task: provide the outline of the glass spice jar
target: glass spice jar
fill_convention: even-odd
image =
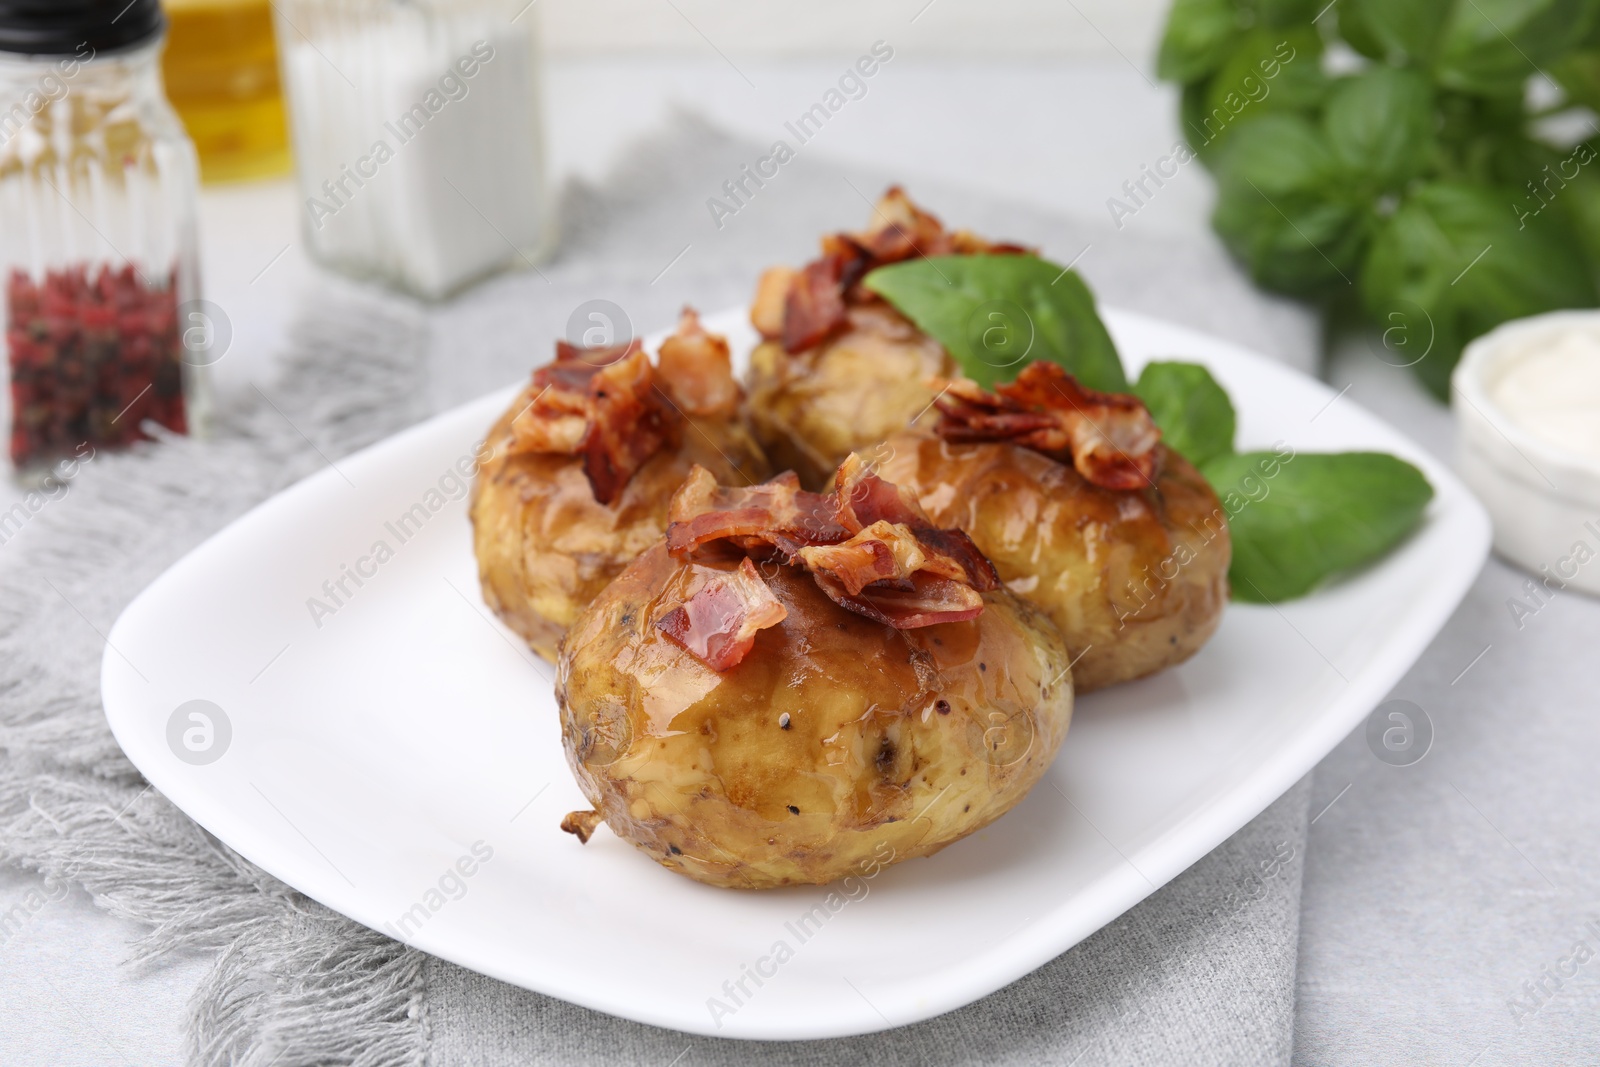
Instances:
[[[164,94],[159,60],[164,24],[158,0],[0,0],[0,280],[6,355],[9,458],[22,476],[41,474],[54,460],[145,439],[150,422],[179,433],[194,433],[205,416],[204,365],[209,361],[210,322],[198,301],[196,225],[197,162],[194,150]]]

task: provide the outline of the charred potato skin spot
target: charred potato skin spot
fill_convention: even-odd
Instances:
[[[951,444],[925,434],[903,433],[889,439],[880,472],[886,479],[911,488],[934,523],[962,528],[993,563],[1006,586],[1044,609],[1063,634],[1075,663],[1072,673],[1079,693],[1150,675],[1189,659],[1216,631],[1229,596],[1227,578],[1232,551],[1223,509],[1212,487],[1183,457],[1162,446],[1155,487],[1140,491],[1106,490],[1088,483],[1072,467],[1007,443]]]
[[[766,341],[754,350],[746,382],[752,426],[777,470],[794,469],[807,489],[820,490],[849,452],[868,450],[930,410],[935,393],[927,381],[956,373],[955,364],[940,346],[883,302],[872,302],[849,310],[850,327],[840,335],[804,352],[788,353],[775,341]]]
[[[708,884],[739,888],[826,883],[848,875],[887,845],[897,860],[928,855],[987,825],[1017,803],[1048,768],[1066,731],[1074,698],[1064,643],[1044,614],[1003,590],[985,595],[986,611],[976,620],[899,632],[850,613],[828,600],[803,571],[767,565],[768,584],[790,613],[783,623],[763,631],[743,663],[719,676],[657,631],[654,622],[725,565],[677,562],[658,544],[630,565],[578,620],[563,642],[557,680],[564,748],[580,787],[613,831],[665,866]],[[616,754],[592,739],[625,739]],[[990,745],[999,729],[1011,747]]]
[[[636,472],[614,504],[597,503],[578,456],[550,454],[508,454],[512,418],[532,400],[532,390],[524,390],[496,423],[487,438],[492,449],[474,481],[470,509],[482,593],[488,606],[540,656],[554,662],[561,637],[582,611],[630,562],[659,538],[666,527],[670,497],[696,463],[706,467],[724,484],[760,482],[772,474],[764,453],[742,419],[689,419],[678,446],[659,451]]]

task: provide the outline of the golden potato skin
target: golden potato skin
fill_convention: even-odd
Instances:
[[[562,647],[557,684],[565,751],[579,784],[611,829],[665,866],[710,885],[741,888],[828,883],[884,860],[927,855],[993,821],[1017,803],[1048,768],[1068,727],[1074,693],[1061,637],[1043,615],[1003,589],[985,595],[986,610],[975,620],[900,632],[845,610],[824,596],[808,573],[767,564],[768,586],[789,611],[786,620],[761,632],[743,663],[719,675],[657,630],[656,621],[731,563],[679,563],[658,543],[626,569],[577,621]]]
[[[880,450],[879,474],[913,491],[935,524],[963,529],[995,566],[1006,587],[1040,606],[1055,621],[1071,652],[1075,685],[1080,694],[1154,673],[1191,657],[1216,632],[1227,600],[1231,543],[1222,506],[1211,486],[1184,458],[1162,445],[1155,488],[1141,491],[1107,490],[1087,482],[1074,468],[1010,443],[952,444],[928,435],[909,433],[893,436]]]
[[[612,505],[597,503],[579,456],[531,453],[508,454],[511,419],[529,403],[533,392],[524,390],[496,423],[487,438],[492,450],[475,480],[470,510],[481,585],[486,603],[541,656],[554,662],[561,637],[583,609],[631,561],[664,533],[670,498],[697,462],[711,471],[722,484],[741,485],[764,481],[771,473],[761,449],[740,420],[686,418],[679,446],[663,449],[641,466]]]
[[[851,451],[863,451],[907,427],[918,415],[932,416],[930,378],[955,375],[956,366],[938,343],[922,333],[885,303],[874,303],[849,309],[850,329],[815,348],[791,355],[777,341],[765,341],[753,351],[746,381],[752,425],[776,470],[793,469],[807,489],[819,490]]]

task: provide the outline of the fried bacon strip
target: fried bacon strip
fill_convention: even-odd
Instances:
[[[983,602],[979,591],[967,583],[966,569],[956,560],[939,555],[935,546],[924,545],[909,525],[879,520],[838,545],[804,547],[797,554],[799,560],[813,575],[819,587],[840,605],[880,622],[903,629],[974,618],[983,612]]]
[[[962,531],[936,529],[908,493],[873,474],[854,454],[838,469],[835,492],[818,494],[802,490],[792,472],[748,489],[719,486],[707,471],[697,467],[672,500],[666,537],[668,550],[680,560],[732,550],[745,554],[738,573],[759,584],[761,580],[750,561],[752,556],[806,569],[826,595],[847,609],[901,630],[975,618],[983,611],[982,593],[999,587],[996,570]],[[728,589],[715,579],[686,603],[665,615],[657,625],[682,646],[719,672],[737,664],[748,650],[755,629],[779,622],[753,588]]]
[[[794,352],[815,346],[842,327],[846,319],[845,293],[870,267],[872,258],[869,252],[848,235],[829,235],[822,240],[823,256],[803,268],[785,298],[782,338],[785,350]]]
[[[936,403],[942,415],[935,432],[944,439],[955,443],[1008,441],[1072,465],[1086,480],[1100,487],[1119,490],[1140,489],[1154,483],[1160,434],[1144,404],[1136,396],[1087,390],[1057,364],[1037,360],[1024,369],[1014,382],[997,386],[993,394],[964,379],[951,382]]]
[[[877,582],[859,595],[851,596],[840,588],[835,577],[824,571],[816,571],[813,575],[819,587],[840,605],[856,613],[897,629],[911,629],[943,623],[975,619],[982,613],[984,605],[980,592],[957,581],[934,577],[923,571],[916,572],[901,582]]]
[[[875,206],[872,226],[856,234],[831,234],[822,239],[822,256],[799,271],[784,267],[772,268],[762,276],[751,315],[753,324],[768,340],[780,340],[787,352],[799,352],[822,343],[847,327],[847,306],[877,299],[856,285],[873,268],[910,259],[953,254],[1016,254],[1030,251],[1023,246],[987,241],[967,231],[947,231],[937,217],[917,207],[899,186],[891,186]]]
[[[556,360],[534,372],[530,389],[536,395],[512,420],[510,451],[580,455],[596,499],[604,505],[614,502],[636,470],[677,436],[676,416],[667,409],[656,389],[655,372],[638,339],[623,346],[589,350],[558,341]]]
[[[740,488],[721,487],[710,473],[697,465],[669,504],[669,523],[666,535],[669,552],[679,559],[689,558],[701,547],[724,539],[740,550],[766,555],[771,548],[784,558],[809,545],[837,543],[851,536],[853,530],[842,523],[834,496],[803,491],[794,472],[786,472],[763,484]]]
[[[742,393],[733,375],[729,345],[724,337],[706,331],[693,308],[685,307],[675,333],[662,342],[658,357],[658,371],[662,389],[684,414],[696,417],[730,418],[737,412]]]
[[[750,558],[744,557],[736,570],[711,580],[684,603],[659,620],[657,626],[669,637],[714,670],[725,671],[741,662],[752,646],[759,631],[777,624],[787,617],[787,611],[762,580]]]
[[[652,365],[639,340],[608,348],[583,348],[558,340],[555,361],[534,371],[530,388],[532,399],[512,420],[510,451],[580,455],[597,502],[613,504],[636,471],[661,449],[677,442],[682,416],[727,418],[735,414],[742,394],[733,376],[727,340],[704,330],[696,313],[686,306],[675,333],[662,343],[659,368]]]
[[[826,572],[832,576],[850,596],[859,595],[865,587],[877,581],[904,581],[929,561],[909,526],[881,520],[863,529],[848,540],[834,545],[803,546],[796,554],[801,563],[814,573]],[[961,578],[960,567],[955,567],[954,577]]]
[[[592,413],[589,429],[581,447],[585,469],[597,501],[607,504],[615,501],[635,472],[653,455],[676,439],[677,423],[663,405],[655,387],[655,374],[647,357],[640,350],[628,358],[609,365],[591,379],[589,393]]]
[[[919,543],[930,552],[929,559],[949,560],[959,567],[960,574],[948,574],[982,592],[998,587],[999,579],[993,566],[964,532],[956,529],[942,529],[933,525],[908,489],[879,478],[857,454],[851,454],[844,460],[835,476],[841,521],[852,530],[859,530],[880,521],[908,526],[915,534]]]

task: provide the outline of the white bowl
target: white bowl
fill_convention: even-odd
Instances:
[[[1576,326],[1600,335],[1600,310],[1556,311],[1504,324],[1470,343],[1452,377],[1453,406],[1457,417],[1457,469],[1463,479],[1485,505],[1493,520],[1493,547],[1502,556],[1532,573],[1552,593],[1568,587],[1600,595],[1600,463],[1554,446],[1519,427],[1492,399],[1493,386],[1518,356],[1524,343],[1541,335],[1555,336]]]

